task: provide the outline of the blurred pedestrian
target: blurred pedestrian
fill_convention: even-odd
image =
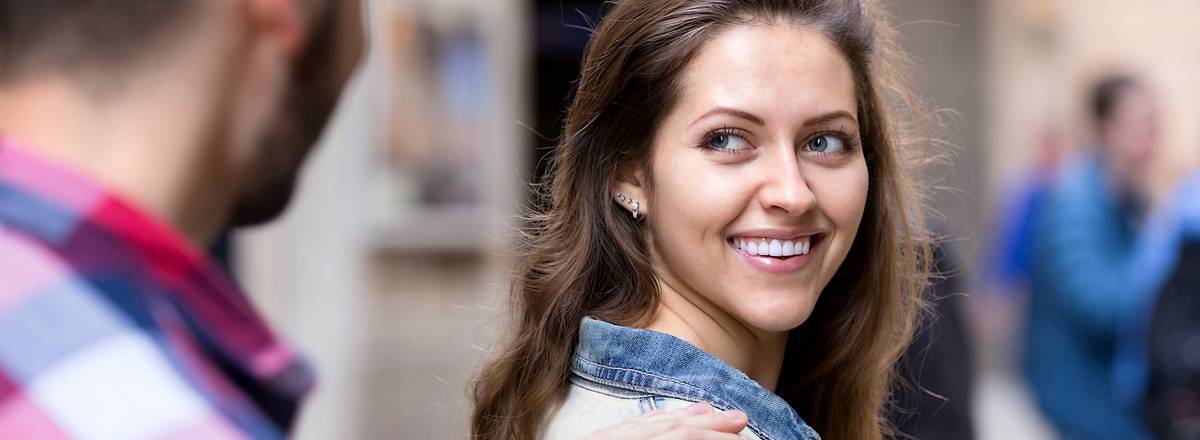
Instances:
[[[1114,76],[1098,82],[1091,92],[1090,107],[1096,145],[1063,167],[1042,204],[1032,237],[1034,241],[1031,294],[1025,340],[1025,371],[1040,406],[1061,435],[1068,439],[1140,439],[1148,435],[1136,414],[1118,400],[1113,382],[1113,362],[1122,313],[1128,306],[1133,254],[1145,201],[1141,188],[1147,168],[1158,148],[1158,114],[1156,102],[1148,88],[1129,76]]]
[[[996,292],[1002,300],[1010,301],[1027,293],[1031,277],[1034,236],[1040,211],[1060,169],[1064,147],[1057,129],[1047,126],[1039,137],[1036,147],[1036,161],[1032,170],[1005,185],[1001,194],[993,236],[989,244],[989,251],[981,263],[982,280],[989,292]]]

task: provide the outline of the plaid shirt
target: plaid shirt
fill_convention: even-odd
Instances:
[[[314,382],[308,368],[294,352],[275,337],[236,285],[202,252],[181,235],[105,191],[87,178],[42,161],[0,138],[0,439],[174,439],[279,438],[285,435],[300,401]]]

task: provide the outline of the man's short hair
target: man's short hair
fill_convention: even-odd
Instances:
[[[1090,98],[1090,111],[1093,123],[1098,129],[1103,129],[1108,123],[1120,104],[1120,100],[1125,91],[1138,87],[1138,81],[1131,76],[1123,74],[1113,74],[1099,80],[1093,85]]]
[[[0,0],[0,82],[25,74],[36,74],[48,71],[73,72],[80,70],[108,69],[131,63],[160,43],[172,29],[176,29],[195,8],[206,0]]]

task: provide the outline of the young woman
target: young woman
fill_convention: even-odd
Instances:
[[[894,38],[868,0],[622,0],[609,11],[590,42],[541,208],[527,227],[527,253],[514,273],[514,332],[476,382],[473,436],[484,439],[577,438],[656,409],[677,409],[691,402],[706,402],[721,410],[743,410],[750,418],[742,437],[772,439],[878,439],[887,431],[881,418],[894,361],[908,342],[919,310],[929,253],[912,163],[915,149],[900,136],[916,107],[891,111],[888,106],[915,102],[898,85]]]

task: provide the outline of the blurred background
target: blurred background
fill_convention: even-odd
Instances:
[[[466,438],[469,408],[466,388],[502,324],[513,233],[541,159],[551,150],[590,27],[600,18],[600,0],[368,0],[372,52],[352,84],[286,218],[267,227],[234,234],[229,250],[234,271],[276,326],[307,353],[321,371],[321,385],[301,420],[297,438]],[[1161,199],[1181,176],[1196,168],[1200,152],[1200,3],[1193,0],[905,0],[885,2],[915,62],[915,84],[949,129],[939,139],[953,156],[952,164],[932,170],[930,177],[941,189],[934,197],[941,219],[930,219],[945,234],[949,266],[961,281],[953,292],[962,325],[950,330],[962,338],[971,355],[937,360],[943,369],[970,373],[969,414],[977,438],[1057,438],[1036,400],[1020,367],[1025,316],[1031,293],[1025,284],[991,277],[993,256],[1023,237],[997,233],[1011,214],[1007,196],[1042,169],[1053,169],[1089,142],[1088,86],[1111,70],[1135,75],[1157,99],[1160,149],[1146,174],[1149,199]]]

